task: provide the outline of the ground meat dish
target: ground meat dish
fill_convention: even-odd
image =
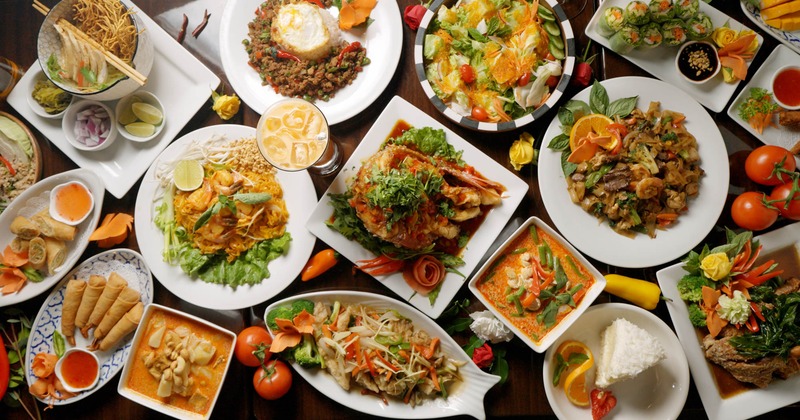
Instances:
[[[303,60],[285,53],[271,38],[270,31],[273,20],[280,6],[286,2],[285,0],[267,0],[256,10],[254,20],[248,24],[249,39],[242,41],[249,56],[249,65],[259,73],[264,85],[270,84],[276,92],[288,97],[299,97],[309,100],[319,99],[325,101],[333,97],[338,90],[352,82],[362,70],[363,66],[369,63],[365,49],[358,43],[349,44],[345,41],[334,47],[327,57],[317,60]],[[331,6],[333,0],[322,0],[321,3],[327,8]]]
[[[33,160],[25,163],[20,163],[16,165],[14,175],[11,174],[5,165],[0,165],[0,213],[2,213],[11,201],[25,190],[36,182],[36,167],[37,163]]]

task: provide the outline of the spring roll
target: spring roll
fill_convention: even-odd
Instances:
[[[69,344],[75,346],[74,332],[75,320],[81,300],[87,285],[86,281],[78,279],[72,279],[67,284],[62,306],[61,323],[61,330],[62,334]]]
[[[28,258],[30,263],[34,268],[38,269],[44,266],[46,259],[46,244],[45,240],[41,237],[36,237],[28,241]]]
[[[16,235],[13,240],[9,244],[9,246],[14,253],[20,253],[26,250],[28,250],[29,246],[29,239],[24,239]]]
[[[46,208],[34,215],[31,219],[39,229],[43,235],[49,237],[63,241],[70,241],[74,239],[76,232],[76,227],[65,224],[54,219],[49,215],[49,208]]]
[[[117,322],[99,344],[93,343],[93,347],[103,351],[111,349],[122,339],[136,329],[142,317],[144,306],[142,302],[138,302]]]
[[[41,232],[37,224],[31,220],[22,216],[18,216],[14,218],[9,227],[9,230],[14,234],[18,236],[23,239],[29,240],[40,235]]]
[[[67,249],[65,243],[61,240],[49,237],[45,237],[46,261],[47,269],[49,274],[53,275],[58,268],[63,264],[66,259],[67,253]]]
[[[97,326],[102,321],[103,317],[110,308],[120,294],[128,285],[127,281],[121,276],[115,272],[112,272],[109,277],[104,289],[86,323],[81,329],[81,334],[88,339],[88,330]]]
[[[76,317],[75,326],[81,329],[86,325],[91,314],[97,302],[103,291],[106,284],[106,280],[104,277],[97,275],[91,275],[89,279],[87,287],[83,295]]]
[[[140,293],[134,289],[126,287],[119,295],[102,319],[98,326],[94,329],[94,339],[99,340],[103,339],[117,322],[124,316],[126,312],[132,308],[135,304],[139,302],[140,297]]]

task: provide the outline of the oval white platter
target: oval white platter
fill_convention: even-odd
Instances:
[[[378,309],[390,309],[411,320],[416,327],[428,332],[431,337],[439,337],[442,350],[456,360],[467,362],[458,370],[463,382],[453,389],[446,399],[430,399],[414,407],[399,400],[389,398],[389,404],[384,404],[382,400],[372,395],[362,395],[357,387],[348,391],[343,389],[327,371],[319,368],[307,369],[292,362],[295,371],[320,392],[335,401],[347,407],[367,414],[392,418],[412,419],[417,418],[437,418],[461,415],[468,415],[480,419],[485,418],[483,401],[486,392],[500,380],[498,376],[485,373],[478,368],[455,341],[437,324],[430,318],[408,304],[377,294],[354,291],[337,290],[333,291],[316,292],[295,296],[272,303],[266,310],[265,314],[278,306],[301,299],[306,299],[315,302],[332,303],[337,300],[343,303],[356,303]]]
[[[56,354],[53,343],[54,331],[61,332],[61,312],[67,282],[72,279],[88,279],[91,274],[100,275],[106,278],[114,271],[128,281],[128,286],[140,292],[142,302],[147,305],[153,302],[153,285],[151,273],[141,255],[130,249],[121,248],[106,251],[91,257],[71,271],[53,290],[45,301],[33,322],[26,349],[25,362],[25,377],[29,386],[37,380],[31,368],[33,359],[37,353],[45,353]],[[89,390],[78,393],[75,397],[63,400],[54,400],[53,405],[64,405],[78,401],[94,393],[107,383],[122,369],[130,351],[133,334],[130,334],[119,342],[115,348],[107,351],[94,351],[100,362],[100,377],[96,386]],[[91,329],[88,338],[84,338],[77,329],[75,333],[76,347],[86,348],[92,342]],[[66,349],[73,347],[66,343]]]

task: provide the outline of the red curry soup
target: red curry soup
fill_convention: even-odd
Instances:
[[[532,222],[526,232],[521,232],[492,263],[477,281],[476,287],[486,301],[509,322],[540,346],[544,337],[580,304],[586,293],[595,282],[595,278],[588,268],[556,239]]]
[[[178,409],[206,416],[213,405],[224,378],[233,341],[232,336],[193,320],[164,310],[154,309],[148,320],[141,338],[129,363],[132,363],[126,386],[131,390],[148,398]]]

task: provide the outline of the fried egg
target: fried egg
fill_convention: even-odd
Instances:
[[[316,60],[328,56],[333,46],[339,43],[342,38],[334,19],[327,10],[321,9],[317,6],[306,2],[285,4],[281,6],[272,22],[271,29],[271,37],[282,49],[293,54],[302,59],[309,60]]]

